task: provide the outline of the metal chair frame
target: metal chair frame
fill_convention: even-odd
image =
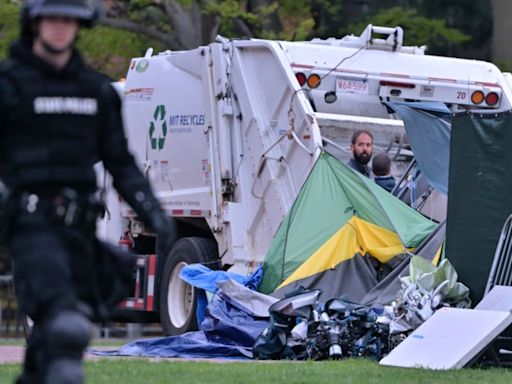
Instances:
[[[484,297],[495,285],[512,286],[512,213],[506,220],[503,226],[493,260],[485,290]]]

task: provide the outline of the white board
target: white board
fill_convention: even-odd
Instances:
[[[448,369],[461,368],[469,362],[505,329],[512,321],[512,313],[503,311],[479,310],[452,308],[443,308],[438,311],[418,328],[384,358],[379,363],[385,365],[434,369]]]
[[[483,297],[483,298],[474,309],[481,310],[490,310],[505,311],[512,312],[512,286],[494,286],[488,294]]]

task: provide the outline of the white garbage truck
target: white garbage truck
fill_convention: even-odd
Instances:
[[[262,263],[273,237],[320,154],[324,149],[346,162],[351,155],[349,146],[352,133],[362,128],[373,132],[375,147],[388,151],[397,160],[409,161],[412,155],[407,147],[403,122],[384,105],[383,101],[436,101],[444,103],[453,112],[476,109],[503,111],[512,108],[512,91],[503,73],[492,64],[486,62],[425,55],[424,48],[403,46],[403,30],[369,25],[361,35],[301,42],[261,40],[229,40],[222,38],[208,45],[185,51],[168,51],[153,55],[151,48],[144,57],[132,59],[125,82],[121,86],[125,127],[130,147],[167,213],[177,221],[179,238],[169,255],[155,255],[155,237],[109,187],[109,175],[103,177],[107,194],[108,213],[99,227],[100,236],[121,243],[139,254],[133,296],[120,303],[116,317],[138,322],[160,321],[165,334],[176,335],[195,328],[196,290],[179,278],[179,272],[190,263],[202,263],[210,267],[248,274]],[[398,175],[404,166],[396,160],[393,171]]]

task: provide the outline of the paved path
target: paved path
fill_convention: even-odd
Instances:
[[[23,360],[25,348],[22,346],[0,346],[0,364],[21,363]],[[97,360],[103,357],[94,355],[93,355],[86,352],[85,359],[88,360]],[[117,347],[102,348],[104,347],[95,347],[95,349],[114,349]]]
[[[24,347],[18,346],[0,346],[0,364],[15,363],[21,363],[23,359],[24,353]]]

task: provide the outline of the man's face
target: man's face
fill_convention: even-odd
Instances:
[[[46,16],[41,19],[39,25],[38,38],[57,52],[62,52],[66,51],[72,47],[77,35],[79,28],[78,20],[69,17],[51,16]]]
[[[373,149],[373,145],[371,137],[365,133],[361,133],[357,138],[355,144],[351,144],[351,148],[353,155],[355,161],[361,164],[366,165],[370,160],[372,156]]]

